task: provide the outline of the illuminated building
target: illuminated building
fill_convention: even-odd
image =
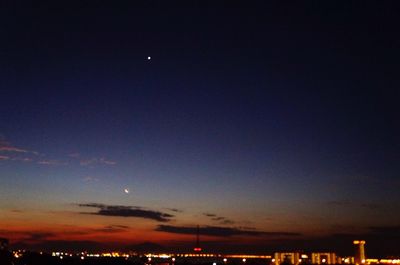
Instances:
[[[364,264],[366,260],[364,246],[366,242],[363,240],[354,240],[353,243],[355,246],[356,247],[355,252],[354,263],[357,265]]]
[[[336,264],[337,262],[335,253],[325,252],[323,253],[313,253],[311,254],[311,258],[312,264]]]
[[[301,254],[297,252],[276,252],[275,254],[274,252],[274,257],[273,261],[275,265],[280,265],[281,263],[285,263],[289,264],[298,265],[301,261],[300,256]]]

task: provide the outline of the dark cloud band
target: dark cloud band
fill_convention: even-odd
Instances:
[[[97,212],[84,212],[81,214],[89,214],[105,216],[133,217],[149,219],[161,222],[167,222],[171,220],[174,216],[170,214],[152,210],[144,209],[140,207],[134,206],[109,205],[95,203],[89,203],[87,204],[78,204],[78,206],[83,207],[90,207],[99,209]]]
[[[202,235],[225,237],[245,235],[252,236],[262,236],[266,235],[275,236],[299,236],[299,233],[283,232],[269,232],[249,230],[243,230],[235,228],[224,227],[212,226],[201,227],[197,230],[198,228],[193,226],[194,227],[188,226],[177,226],[163,225],[159,225],[156,229],[156,231],[160,231],[165,232],[179,234],[188,234],[193,235],[197,233],[197,231]]]

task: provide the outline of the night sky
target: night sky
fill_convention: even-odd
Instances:
[[[330,250],[352,255],[352,239],[366,239],[367,256],[400,254],[394,245],[400,243],[400,118],[399,66],[400,55],[399,8],[394,3],[361,1],[242,3],[193,1],[179,2],[146,1],[129,5],[98,1],[69,3],[29,3],[25,1],[6,1],[0,12],[0,236],[9,238],[12,245],[36,249],[84,248],[89,249],[117,249],[159,245],[166,249],[183,250],[192,248],[195,243],[196,226],[200,224],[201,242],[206,252],[271,252],[279,249]]]

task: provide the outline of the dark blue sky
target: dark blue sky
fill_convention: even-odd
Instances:
[[[0,211],[7,217],[0,222],[11,226],[10,231],[0,231],[6,236],[13,232],[28,233],[17,222],[24,220],[37,230],[49,228],[37,213],[60,212],[56,224],[52,225],[54,236],[44,240],[49,243],[66,236],[58,234],[64,226],[74,224],[78,230],[93,221],[99,226],[122,224],[130,227],[126,216],[115,217],[110,225],[106,216],[94,221],[88,216],[79,216],[81,204],[102,203],[100,210],[108,210],[107,206],[135,206],[161,213],[173,207],[173,230],[164,231],[154,225],[148,216],[131,216],[134,222],[142,218],[138,227],[128,229],[129,233],[153,232],[145,240],[168,244],[181,234],[172,232],[197,225],[229,227],[243,232],[243,242],[262,242],[274,245],[275,238],[262,233],[255,238],[246,228],[263,232],[278,232],[288,242],[316,238],[330,245],[352,237],[352,233],[371,239],[377,253],[388,228],[398,240],[399,206],[399,81],[398,75],[399,45],[397,6],[389,2],[370,4],[363,3],[251,4],[246,5],[205,3],[165,4],[150,1],[145,4],[126,5],[51,3],[33,4],[10,2],[1,13],[0,78],[0,177],[2,181]],[[38,243],[22,237],[14,239],[21,243]],[[222,218],[211,220],[203,213],[212,213]],[[124,188],[129,188],[130,194],[124,194]],[[79,225],[72,220],[82,218]],[[17,210],[22,216],[14,216]]]

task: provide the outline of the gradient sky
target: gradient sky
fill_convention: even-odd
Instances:
[[[125,5],[52,3],[30,4],[13,1],[1,10],[0,84],[0,236],[10,238],[13,245],[35,248],[120,248],[150,242],[174,249],[193,248],[195,227],[200,224],[203,244],[207,251],[231,251],[266,252],[278,249],[328,249],[351,253],[351,241],[356,238],[366,239],[370,253],[377,255],[398,254],[389,244],[400,241],[399,80],[399,30],[398,7],[389,3],[301,3],[227,5],[203,2],[167,4],[149,1],[145,4]]]

